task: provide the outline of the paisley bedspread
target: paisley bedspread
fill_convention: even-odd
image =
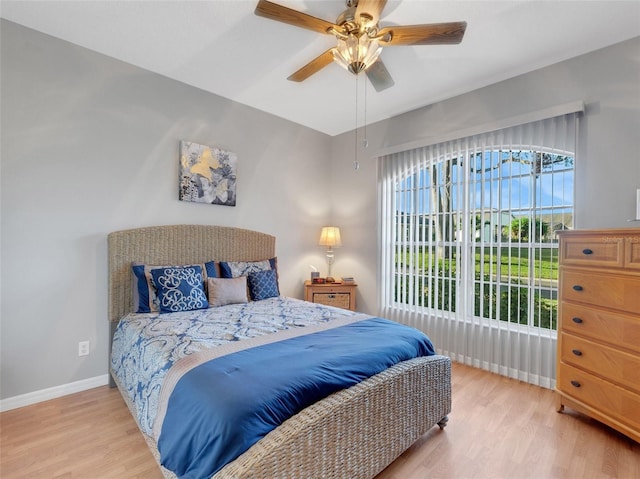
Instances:
[[[162,465],[182,478],[210,477],[226,464],[236,458],[277,426],[306,407],[335,392],[345,389],[398,363],[416,357],[435,354],[433,346],[424,334],[414,329],[388,320],[289,298],[279,297],[265,300],[188,312],[131,314],[120,320],[114,336],[110,369],[133,405],[141,430],[156,440]]]
[[[110,361],[111,371],[118,379],[121,388],[134,405],[138,423],[145,434],[152,436],[161,388],[167,373],[174,363],[183,358],[205,350],[277,332],[324,324],[337,319],[344,320],[363,315],[350,311],[318,305],[286,297],[277,297],[259,301],[194,311],[164,314],[154,313],[131,313],[119,322],[114,336]]]

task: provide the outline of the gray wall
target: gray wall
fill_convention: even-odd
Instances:
[[[309,264],[324,265],[322,250],[315,246],[320,227],[328,222],[342,227],[344,246],[337,250],[333,276],[354,275],[359,285],[359,310],[376,313],[377,225],[377,178],[375,157],[383,150],[575,100],[584,100],[588,107],[583,125],[584,143],[577,167],[576,222],[578,227],[623,227],[635,213],[634,196],[640,181],[640,69],[638,62],[639,38],[368,126],[369,149],[359,152],[360,170],[353,170],[353,133],[331,137],[2,20],[1,25],[1,250],[1,398],[8,398],[107,374],[106,234],[111,231],[145,225],[183,223],[230,225],[259,230],[276,236],[283,294],[302,298],[302,280],[308,276]],[[234,208],[177,201],[178,143],[182,138],[231,150],[239,154],[238,205]],[[91,356],[78,358],[77,342],[91,339]],[[334,203],[316,201],[326,197],[327,187],[333,191]],[[332,157],[332,168],[326,169],[326,157]]]
[[[370,147],[359,151],[361,167],[356,172],[353,168],[354,132],[334,137],[332,147],[333,164],[331,182],[335,196],[341,196],[340,205],[336,205],[333,212],[333,223],[344,228],[343,237],[344,246],[338,253],[335,268],[336,275],[348,273],[355,276],[359,284],[359,307],[368,312],[377,312],[376,282],[377,260],[377,175],[375,158],[382,152],[392,149],[403,150],[402,145],[428,144],[432,140],[481,125],[485,125],[578,100],[586,103],[586,111],[581,124],[581,141],[576,162],[575,228],[635,227],[640,224],[626,222],[635,217],[636,188],[640,188],[640,37],[631,40],[523,75],[368,126],[366,131]]]
[[[308,276],[309,264],[324,262],[322,248],[315,247],[321,226],[329,219],[329,205],[315,200],[324,195],[328,179],[325,166],[332,139],[328,136],[3,20],[1,24],[1,278],[1,399],[107,374],[108,352],[106,235],[111,231],[147,225],[184,223],[229,225],[258,230],[276,236],[282,293],[303,298],[302,281]],[[181,139],[217,146],[238,153],[237,207],[178,202],[178,147]],[[77,356],[78,341],[91,340],[91,355],[81,358]]]

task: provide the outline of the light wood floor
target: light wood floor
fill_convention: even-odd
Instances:
[[[640,445],[595,421],[571,412],[555,413],[553,392],[455,363],[453,369],[453,405],[448,426],[442,432],[436,426],[376,478],[378,479],[493,478],[640,478]],[[162,479],[161,474],[118,391],[106,386],[0,414],[0,475],[3,479],[24,478],[78,478],[82,479],[123,478]]]

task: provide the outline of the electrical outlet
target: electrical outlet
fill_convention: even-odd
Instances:
[[[90,341],[86,340],[88,341],[82,341],[78,343],[78,356],[85,356],[89,355],[90,351]]]

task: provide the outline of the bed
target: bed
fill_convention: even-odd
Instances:
[[[338,390],[314,402],[284,421],[236,457],[215,470],[213,478],[284,478],[373,478],[433,426],[445,427],[451,407],[451,367],[449,358],[435,354],[403,360],[348,387]],[[140,228],[114,232],[108,235],[109,265],[109,319],[111,323],[111,344],[121,354],[125,343],[133,349],[138,344],[154,344],[162,341],[147,339],[145,343],[122,339],[127,329],[160,329],[158,321],[173,318],[176,324],[193,324],[188,313],[134,313],[134,303],[139,304],[132,265],[205,265],[212,260],[228,264],[244,262],[257,263],[267,261],[271,269],[277,271],[274,236],[238,228],[201,225],[173,225]],[[299,336],[307,340],[298,330],[318,331],[322,334],[331,334],[344,328],[333,325],[334,320],[348,328],[387,320],[273,295],[264,299],[206,309],[205,313],[219,319],[221,315],[236,318],[251,308],[262,310],[267,316],[272,313],[284,326],[275,334]],[[177,474],[161,463],[162,435],[158,441],[158,421],[146,424],[139,411],[153,405],[155,415],[169,422],[167,408],[171,401],[147,400],[144,407],[137,403],[128,376],[118,364],[126,361],[111,358],[110,362],[111,384],[118,387],[165,477],[200,477],[201,473]],[[171,376],[178,367],[194,358],[211,354],[210,338],[195,341],[192,337],[188,344],[197,344],[197,354],[186,353],[165,371],[155,387],[148,387],[160,398],[180,380]],[[252,341],[265,342],[263,335],[238,342],[234,332],[222,347],[234,347],[244,351]],[[303,317],[316,318],[321,324],[301,324]],[[137,361],[128,360],[127,371]],[[206,274],[208,265],[196,270]],[[136,350],[132,358],[145,356]]]

